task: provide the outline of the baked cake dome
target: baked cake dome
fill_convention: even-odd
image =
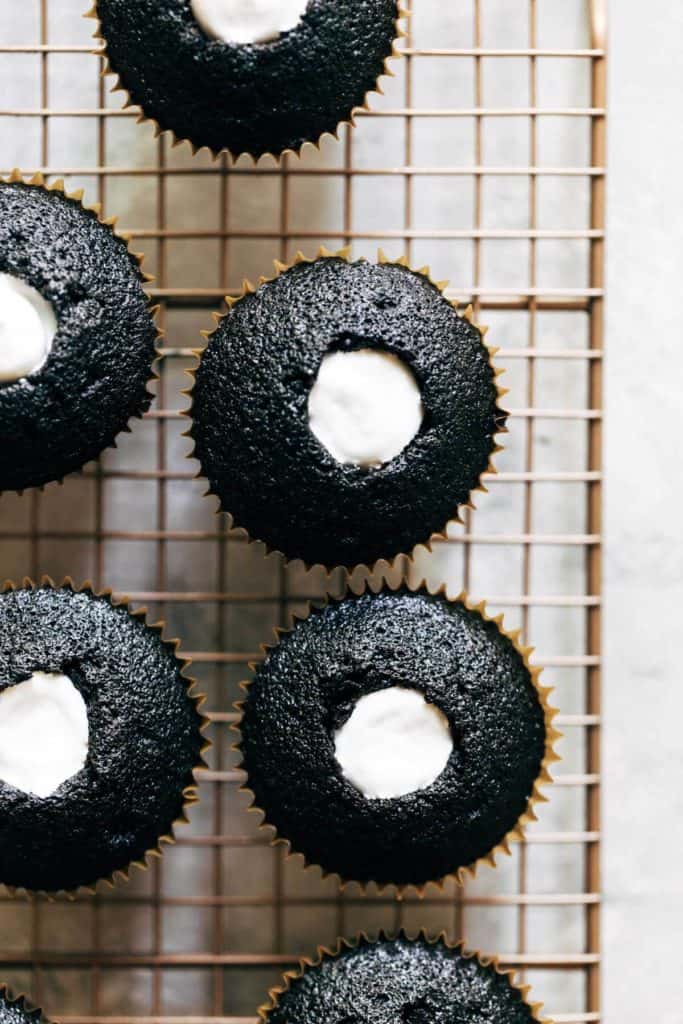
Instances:
[[[469,309],[462,316],[425,271],[412,271],[405,263],[348,261],[343,254],[325,254],[310,262],[302,258],[290,268],[279,265],[279,276],[243,293],[209,336],[194,378],[190,433],[202,471],[221,507],[249,536],[292,559],[328,567],[366,565],[407,552],[442,531],[472,497],[498,448],[495,435],[506,427],[495,370],[482,328],[474,324]]]
[[[288,974],[282,986],[271,991],[270,1002],[260,1009],[261,1020],[267,1024],[406,1024],[529,1024],[540,1019],[541,1004],[527,1002],[529,986],[516,986],[512,973],[502,971],[496,960],[465,951],[462,945],[452,946],[442,937],[431,939],[423,933],[412,939],[402,932],[393,939],[382,934],[376,941],[361,936],[352,942],[341,941],[335,951],[321,950],[314,961],[302,961],[299,970]]]
[[[65,194],[61,181],[46,187],[40,175],[27,182],[16,171],[9,180],[0,180],[0,490],[20,491],[59,479],[76,470],[114,444],[116,436],[149,407],[153,397],[148,388],[156,355],[157,330],[144,287],[146,279],[139,257],[129,251],[126,240],[114,233],[114,221],[101,221],[99,207],[88,209],[81,204],[82,193]]]
[[[71,891],[126,871],[172,838],[174,824],[185,818],[185,809],[196,800],[195,769],[202,767],[203,719],[175,643],[164,640],[160,626],[147,626],[142,613],[131,613],[125,603],[115,603],[108,593],[96,594],[88,587],[78,590],[68,580],[58,588],[45,578],[40,585],[7,586],[0,596],[0,884],[32,891]]]
[[[305,142],[316,143],[325,133],[336,133],[341,123],[352,121],[355,111],[366,106],[367,94],[375,90],[400,33],[398,23],[401,13],[397,0],[354,0],[348,4],[333,0],[165,0],[96,0],[92,15],[99,20],[98,37],[102,39],[107,65],[129,97],[160,130],[171,131],[177,140],[188,140],[194,149],[207,147],[215,153],[226,150],[236,156],[245,152],[256,158],[268,153],[277,156],[288,150],[299,151]]]
[[[342,881],[417,888],[474,870],[482,859],[494,864],[495,853],[520,836],[523,825],[533,818],[541,784],[550,781],[548,766],[557,759],[552,747],[556,734],[545,690],[516,634],[505,634],[500,619],[488,619],[482,607],[470,607],[465,600],[405,587],[353,594],[313,610],[267,651],[245,690],[240,727],[245,786],[279,841]]]

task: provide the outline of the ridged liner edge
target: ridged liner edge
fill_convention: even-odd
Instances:
[[[486,344],[488,327],[474,322],[473,308],[470,303],[461,314],[477,331],[489,355],[489,364],[493,373],[497,395],[496,416],[503,423],[493,434],[493,446],[487,466],[469,492],[469,500],[457,506],[441,530],[433,532],[426,540],[417,541],[410,552],[399,552],[387,558],[381,557],[370,565],[358,564],[354,565],[311,563],[297,556],[291,557],[257,537],[251,537],[247,528],[240,523],[223,506],[220,496],[209,487],[202,495],[215,497],[218,502],[217,515],[225,514],[229,517],[231,530],[244,530],[249,544],[263,543],[266,556],[276,554],[282,557],[285,565],[300,563],[307,572],[319,566],[330,577],[335,569],[344,569],[348,577],[359,568],[370,574],[385,563],[393,569],[399,560],[406,559],[412,563],[419,548],[424,548],[431,554],[433,543],[447,540],[449,524],[454,523],[464,524],[459,510],[476,508],[471,497],[477,492],[488,493],[488,489],[483,482],[483,476],[498,474],[492,459],[505,448],[494,439],[508,432],[506,424],[508,413],[497,404],[510,391],[498,384],[498,379],[506,370],[494,366],[493,359],[500,348]],[[341,259],[348,263],[369,261],[363,258],[353,262],[350,245],[335,252],[321,245],[314,257],[308,258],[299,250],[291,263],[274,260],[275,273],[272,277],[260,276],[256,286],[244,278],[241,294],[234,296],[226,296],[224,300],[228,308],[226,313],[213,312],[215,324],[213,331],[204,330],[200,333],[208,341],[236,305],[263,285],[274,281],[300,263],[312,264],[321,259]],[[401,266],[423,277],[440,292],[444,299],[458,314],[459,304],[446,298],[444,294],[449,282],[432,279],[429,265],[414,269],[405,256],[390,260],[383,250],[378,249],[377,264]],[[202,349],[196,349],[191,352],[198,364],[185,372],[192,382],[191,386],[180,393],[190,398],[190,405],[180,415],[193,421],[193,401],[197,370],[202,356]],[[191,425],[183,435],[193,440],[193,450],[188,453],[187,459],[196,459],[196,445]],[[201,466],[194,479],[204,479]]]
[[[15,1007],[34,1018],[37,1024],[52,1024],[44,1014],[41,1008],[33,1005],[28,996],[21,992],[15,996],[8,985],[0,982],[0,1000],[4,1001],[11,1008]]]
[[[106,39],[102,33],[102,26],[98,11],[98,0],[94,1],[92,8],[82,16],[98,23],[92,37],[101,43],[100,48],[93,50],[92,54],[102,59],[104,65],[100,77],[113,77],[115,81],[110,93],[122,92],[125,96],[123,108],[140,107],[136,122],[152,124],[155,138],[165,135],[172,139],[172,149],[187,144],[193,157],[205,149],[215,162],[221,155],[226,155],[233,164],[242,156],[250,157],[255,167],[261,159],[272,158],[279,165],[284,157],[290,155],[301,159],[303,148],[310,145],[319,151],[324,138],[334,138],[338,143],[340,129],[347,126],[355,129],[357,114],[370,111],[369,98],[376,94],[383,94],[381,83],[383,77],[395,77],[389,62],[403,56],[397,44],[399,40],[407,37],[407,33],[401,26],[401,22],[410,17],[410,12],[399,3],[397,16],[394,21],[395,33],[391,53],[383,60],[383,70],[378,76],[374,88],[367,91],[362,104],[352,108],[350,115],[339,122],[335,131],[325,131],[315,140],[305,140],[296,148],[287,147],[277,153],[267,151],[257,156],[247,151],[235,152],[226,147],[216,150],[206,145],[196,145],[191,139],[176,136],[172,128],[162,128],[156,119],[147,115],[142,107],[133,101],[120,76],[111,66]]]
[[[18,168],[14,168],[7,178],[0,176],[0,185],[20,184],[26,187],[37,187],[49,192],[59,192],[68,200],[77,204],[84,212],[94,214],[101,225],[110,229],[115,237],[124,243],[132,261],[140,273],[149,313],[156,331],[155,348],[156,354],[152,362],[151,375],[147,381],[148,385],[161,379],[157,369],[162,357],[158,350],[158,342],[165,336],[158,324],[159,304],[153,304],[143,285],[154,283],[155,277],[145,272],[144,268],[145,254],[133,251],[130,246],[132,235],[117,230],[118,216],[104,217],[102,204],[98,202],[88,206],[82,201],[86,190],[80,189],[70,192],[66,190],[64,179],[60,177],[49,185],[43,172],[36,172],[30,176]],[[21,496],[29,490],[43,492],[46,487],[53,483],[63,486],[64,480],[79,473],[82,468],[38,485],[33,485],[17,490],[10,488],[4,491],[0,488],[0,497],[5,493],[15,493]],[[131,432],[130,424],[136,420],[143,420],[144,410],[132,416],[116,435]],[[103,448],[100,457],[103,451],[117,448],[116,436],[111,443]],[[146,395],[151,404],[156,398],[155,394],[146,389]]]
[[[538,820],[534,807],[549,800],[541,791],[541,787],[553,783],[549,768],[561,759],[554,749],[554,743],[563,736],[554,726],[553,722],[559,711],[548,703],[553,688],[540,685],[541,666],[532,665],[530,660],[535,648],[520,643],[521,630],[506,631],[503,625],[504,615],[488,616],[484,600],[477,604],[471,603],[464,591],[453,597],[448,596],[446,584],[431,589],[424,579],[415,585],[403,582],[393,584],[384,578],[380,584],[364,579],[360,586],[348,587],[346,593],[338,598],[325,597],[321,602],[309,602],[304,615],[293,614],[290,628],[275,628],[276,643],[260,645],[264,656],[279,645],[281,638],[292,633],[298,622],[306,620],[314,609],[319,610],[331,604],[339,604],[352,594],[359,596],[369,591],[376,594],[384,590],[395,592],[404,588],[413,593],[421,592],[443,598],[450,603],[462,603],[467,610],[477,613],[484,621],[493,623],[502,635],[509,640],[522,659],[543,710],[545,727],[545,752],[525,810],[515,824],[491,850],[468,865],[461,866],[438,879],[432,879],[418,884],[378,883],[372,880],[362,882],[356,879],[343,877],[337,872],[329,872],[321,865],[309,862],[303,854],[295,849],[288,839],[279,836],[274,826],[268,822],[266,812],[255,804],[255,795],[248,785],[248,777],[239,789],[252,798],[247,813],[257,813],[263,817],[258,830],[274,833],[270,846],[285,845],[287,858],[303,858],[303,869],[320,868],[323,878],[335,878],[342,892],[351,884],[358,885],[362,893],[366,893],[369,886],[374,885],[379,893],[391,888],[398,899],[402,899],[410,892],[415,892],[418,898],[423,898],[428,887],[435,886],[442,891],[447,882],[452,879],[461,887],[468,878],[475,878],[480,866],[487,864],[494,869],[497,865],[497,857],[502,854],[510,856],[512,852],[510,843],[523,841],[526,826]],[[240,721],[230,726],[231,731],[239,734],[246,699],[234,703],[234,708],[240,715]],[[245,680],[239,684],[244,693],[248,693],[252,680]],[[237,741],[231,748],[242,756],[241,742]],[[253,674],[257,668],[257,662],[250,662],[249,667]]]
[[[285,972],[282,978],[282,984],[271,988],[268,993],[268,1002],[258,1008],[259,1021],[263,1024],[267,1024],[271,1013],[279,1006],[281,997],[289,991],[293,983],[303,977],[308,970],[318,968],[326,959],[333,959],[340,955],[343,951],[357,949],[362,942],[372,945],[379,941],[391,941],[397,939],[404,939],[409,941],[422,940],[431,945],[444,944],[450,951],[456,951],[466,959],[475,959],[483,969],[491,968],[499,975],[508,978],[510,986],[520,994],[522,1001],[530,1011],[532,1019],[540,1024],[553,1024],[549,1019],[541,1017],[543,1002],[531,1002],[529,998],[531,984],[517,984],[515,970],[501,968],[500,959],[497,955],[485,955],[478,951],[467,949],[464,941],[454,942],[450,941],[445,931],[432,936],[424,929],[413,935],[405,929],[401,929],[397,932],[380,931],[374,940],[365,932],[357,933],[352,939],[338,938],[336,948],[318,946],[314,956],[300,958],[298,968]]]
[[[199,801],[196,773],[208,767],[203,754],[212,746],[203,734],[211,721],[200,711],[206,700],[205,694],[196,693],[196,680],[186,674],[192,660],[179,656],[181,641],[176,638],[170,639],[165,636],[166,623],[162,620],[152,623],[148,622],[146,606],[133,610],[127,598],[123,597],[115,598],[112,588],[95,589],[91,581],[86,581],[78,587],[68,575],[58,585],[47,575],[42,575],[37,582],[26,576],[20,586],[8,579],[0,587],[0,594],[23,589],[38,590],[42,589],[61,590],[66,589],[75,594],[87,593],[97,598],[105,598],[113,608],[123,607],[133,619],[139,620],[148,629],[157,634],[162,644],[170,650],[179,666],[179,675],[186,685],[186,692],[196,711],[199,719],[198,729],[203,741],[198,762],[192,769],[192,782],[185,786],[182,792],[184,802],[181,814],[172,822],[168,831],[160,835],[155,846],[147,850],[141,858],[131,861],[126,867],[118,869],[92,883],[83,884],[71,889],[45,890],[30,890],[25,887],[3,886],[13,897],[20,893],[32,900],[42,896],[51,901],[63,893],[68,899],[74,900],[80,892],[95,896],[98,882],[103,882],[112,889],[119,880],[129,882],[132,867],[145,871],[150,867],[150,858],[159,858],[163,855],[162,845],[175,845],[175,831],[178,826],[188,824],[187,810]]]

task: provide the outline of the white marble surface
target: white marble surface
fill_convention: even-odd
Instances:
[[[683,689],[680,676],[683,659],[683,540],[681,534],[680,408],[683,359],[680,301],[683,264],[683,217],[681,211],[681,102],[683,98],[683,6],[676,0],[659,0],[649,7],[646,21],[638,0],[611,0],[611,48],[609,235],[607,402],[606,620],[605,841],[605,1021],[609,1024],[679,1024],[683,1020],[680,948],[683,937],[683,797],[680,784],[683,777]]]

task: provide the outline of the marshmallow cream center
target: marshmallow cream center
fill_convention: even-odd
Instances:
[[[53,307],[36,289],[16,276],[6,273],[0,273],[0,382],[13,382],[28,376],[42,367],[50,353],[58,325]]]
[[[206,34],[225,43],[242,44],[266,43],[275,40],[283,33],[296,27],[308,6],[308,0],[191,0],[191,7],[194,17]]]
[[[424,789],[433,783],[445,768],[454,745],[447,718],[435,705],[428,703],[419,691],[400,687],[391,687],[364,696],[359,699],[350,717],[334,735],[335,754],[345,778],[368,799],[395,798]]]
[[[312,432],[338,462],[365,467],[378,467],[396,457],[419,432],[424,412],[419,386],[409,367],[395,354],[374,349],[361,349],[354,351],[329,353],[323,358],[318,375],[309,395],[308,405],[309,425]]]
[[[61,784],[81,770],[85,763],[88,751],[89,730],[86,705],[80,693],[69,678],[62,674],[37,671],[27,680],[0,691],[0,779],[20,790],[44,798],[53,794]]]

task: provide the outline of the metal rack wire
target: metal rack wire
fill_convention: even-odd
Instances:
[[[20,10],[0,11],[0,150],[6,163],[64,178],[121,218],[150,263],[166,333],[155,407],[118,448],[61,487],[0,501],[0,572],[9,578],[45,572],[108,583],[165,619],[182,640],[209,698],[213,762],[201,780],[201,803],[172,851],[126,885],[69,903],[0,901],[0,973],[69,1024],[152,1024],[247,1024],[268,987],[299,954],[363,927],[445,928],[521,969],[558,1024],[600,1021],[599,845],[601,376],[603,291],[605,119],[605,20],[602,0],[461,0],[448,12],[440,0],[414,0],[410,31],[396,76],[355,130],[282,165],[212,162],[172,148],[108,96],[77,0],[26,0]],[[430,892],[423,902],[337,889],[269,847],[240,798],[228,731],[238,682],[273,626],[326,588],[322,576],[287,568],[230,532],[201,493],[182,433],[183,375],[211,309],[242,280],[317,244],[351,244],[356,255],[372,255],[377,244],[452,278],[452,293],[489,321],[510,379],[511,435],[489,495],[430,557],[423,552],[409,571],[461,585],[522,626],[558,691],[565,755],[545,813],[509,861],[464,888]]]

